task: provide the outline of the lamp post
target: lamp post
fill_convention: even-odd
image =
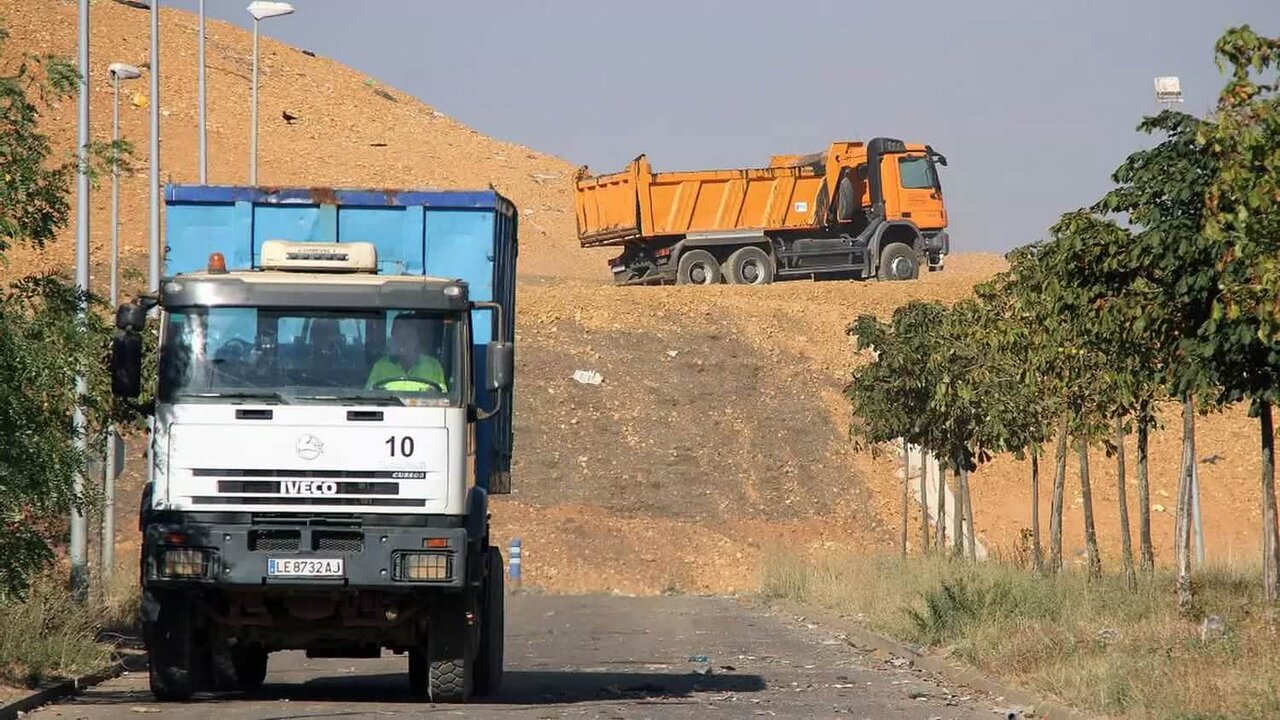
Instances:
[[[1197,566],[1203,567],[1205,556],[1197,461],[1193,453],[1190,459],[1191,467],[1189,467],[1193,542],[1195,559]],[[1168,109],[1184,100],[1179,76],[1161,76],[1154,78],[1154,87],[1156,99],[1163,109]]]
[[[119,218],[119,160],[118,147],[120,140],[119,92],[121,82],[140,78],[142,73],[138,68],[119,62],[110,64],[109,71],[113,86],[113,120],[111,238],[110,286],[109,295],[110,307],[115,308],[118,302]],[[114,504],[117,457],[118,453],[116,428],[112,425],[107,428],[107,439],[104,465],[104,503],[101,550],[102,578],[105,587],[110,581],[114,565]]]
[[[198,9],[198,109],[198,150],[199,184],[207,184],[207,145],[206,122],[206,60],[205,43],[206,39],[205,26],[205,0],[199,0]]]
[[[75,280],[78,292],[85,293],[89,290],[89,200],[88,151],[90,127],[89,64],[89,0],[79,0],[78,9],[78,109],[77,152],[76,263]],[[76,468],[73,483],[73,502],[70,526],[71,593],[77,603],[86,600],[89,586],[89,577],[87,559],[88,521],[82,504],[85,479],[85,467]],[[73,420],[75,445],[82,455],[87,448],[85,433],[87,425],[83,403],[87,387],[84,375],[76,375],[76,403]],[[80,300],[78,312],[83,320],[86,310],[85,303]]]
[[[246,8],[254,19],[253,27],[251,117],[250,162],[250,184],[256,186],[258,182],[257,163],[259,59],[259,27],[261,20],[292,14],[295,8],[289,3],[263,0],[255,0]]]

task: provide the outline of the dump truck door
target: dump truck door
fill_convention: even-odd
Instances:
[[[901,218],[910,220],[923,230],[944,228],[947,223],[940,185],[935,164],[926,154],[913,152],[886,157],[884,163],[886,196],[896,187],[898,196],[897,209]],[[893,175],[898,176],[891,181]]]

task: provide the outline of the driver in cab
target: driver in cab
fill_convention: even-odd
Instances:
[[[442,393],[447,393],[445,373],[439,361],[433,356],[423,352],[422,341],[426,329],[423,325],[430,320],[399,315],[393,319],[388,354],[376,361],[371,369],[366,385],[366,389],[412,392],[421,392],[425,390],[437,390]]]

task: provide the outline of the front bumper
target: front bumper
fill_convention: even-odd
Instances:
[[[468,537],[465,527],[387,526],[352,526],[173,521],[153,521],[144,526],[144,583],[154,588],[209,587],[229,589],[305,587],[311,589],[372,589],[407,592],[429,588],[462,588],[468,579]],[[340,559],[344,564],[342,577],[278,577],[267,572],[270,559]],[[406,553],[429,553],[447,558],[448,579],[413,580],[406,577]],[[198,567],[195,576],[175,576],[166,573],[165,553],[174,550],[199,549],[203,562],[190,565]]]

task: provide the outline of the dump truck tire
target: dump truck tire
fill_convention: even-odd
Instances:
[[[718,284],[721,280],[721,274],[720,265],[710,252],[695,249],[682,253],[678,262],[676,284],[685,285],[689,284],[704,285]]]
[[[775,270],[773,261],[765,251],[758,247],[748,246],[735,250],[721,266],[721,271],[725,281],[731,284],[748,285],[761,285],[771,283],[774,278]]]
[[[899,281],[917,279],[919,272],[919,262],[915,252],[910,246],[903,243],[891,243],[882,250],[878,274],[878,279],[885,281]]]
[[[855,194],[853,179],[846,175],[839,180],[837,187],[836,212],[836,218],[838,222],[848,222],[852,221],[858,209],[858,200]]]

